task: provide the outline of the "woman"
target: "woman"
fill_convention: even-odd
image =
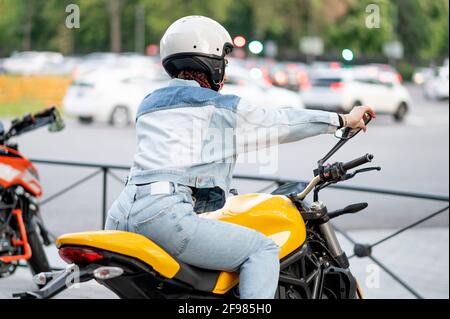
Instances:
[[[357,107],[349,114],[341,116],[337,114],[320,111],[311,111],[295,108],[257,108],[233,95],[222,95],[218,92],[224,84],[226,57],[233,48],[230,35],[220,24],[209,18],[198,16],[189,16],[176,21],[168,28],[161,41],[160,49],[163,66],[172,79],[167,87],[157,90],[145,98],[139,108],[136,124],[138,148],[126,187],[109,211],[105,229],[130,231],[146,236],[159,245],[174,257],[182,262],[202,268],[226,271],[238,271],[240,275],[240,298],[273,298],[277,287],[279,271],[279,247],[269,238],[254,230],[237,225],[198,217],[196,213],[215,210],[222,207],[228,192],[236,157],[239,152],[257,148],[265,142],[256,131],[266,129],[276,132],[276,143],[285,143],[320,134],[333,132],[340,127],[365,128],[362,118],[365,112],[375,115],[370,107]],[[226,133],[232,130],[231,140]]]

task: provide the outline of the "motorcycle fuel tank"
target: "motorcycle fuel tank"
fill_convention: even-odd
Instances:
[[[42,189],[40,184],[37,170],[33,164],[27,159],[22,156],[19,152],[4,146],[0,146],[0,186],[7,188],[17,185],[21,185],[23,187],[34,196],[38,197],[42,195]]]
[[[256,230],[273,239],[281,247],[280,258],[287,256],[302,245],[306,239],[306,227],[302,217],[297,209],[290,199],[285,196],[280,195],[260,194],[247,194],[229,197],[226,202],[223,208],[213,212],[198,215],[203,218],[211,219],[215,219],[236,224]]]

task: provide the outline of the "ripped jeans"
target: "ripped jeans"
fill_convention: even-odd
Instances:
[[[234,272],[240,272],[240,299],[272,299],[277,289],[279,273],[279,256],[280,249],[274,241],[255,230],[226,222],[201,218],[193,210],[194,203],[191,190],[181,185],[174,194],[150,195],[148,185],[139,186],[128,184],[113,204],[108,213],[105,229],[110,230],[119,230],[133,232],[146,236],[161,247],[178,260],[187,264],[206,269]]]

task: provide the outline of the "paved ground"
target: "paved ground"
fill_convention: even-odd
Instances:
[[[374,164],[383,167],[382,172],[359,176],[346,184],[378,187],[449,195],[449,102],[428,102],[423,99],[418,88],[410,87],[414,103],[409,117],[404,124],[395,124],[391,118],[382,116],[372,123],[369,133],[357,137],[348,143],[333,159],[344,161],[355,158],[369,152],[375,155]],[[23,152],[28,157],[130,165],[135,147],[134,129],[113,129],[105,125],[82,126],[74,121],[68,121],[67,130],[53,135],[43,130],[21,137],[18,141]],[[425,297],[448,297],[448,212],[421,225],[422,229],[405,234],[402,240],[393,240],[392,248],[387,244],[376,250],[380,259],[390,264],[418,287],[427,291]],[[323,192],[322,199],[330,209],[339,208],[353,202],[367,201],[370,206],[365,212],[340,218],[336,223],[343,229],[349,230],[367,241],[390,231],[382,230],[400,228],[446,205],[442,203],[360,193],[327,190]],[[42,207],[44,219],[51,231],[57,235],[67,232],[98,229],[102,227],[100,215],[101,203],[101,177],[97,177]],[[326,153],[335,142],[332,136],[321,136],[280,147],[279,151],[277,176],[305,179],[311,178],[316,161]],[[46,198],[81,177],[90,173],[93,169],[84,169],[39,165]],[[408,294],[397,288],[387,277],[381,281],[383,289],[369,289],[368,297],[391,297],[408,298]],[[13,287],[22,288],[21,284],[29,284],[25,270],[26,275],[0,281],[0,297]],[[265,185],[252,182],[235,182],[241,194],[254,191]],[[109,204],[115,198],[123,186],[113,180],[108,186]],[[239,164],[235,173],[258,174],[258,166],[249,164]],[[104,296],[93,287],[85,297]],[[363,274],[364,264],[357,261],[354,266],[355,271]],[[124,177],[127,172],[115,172]],[[8,281],[11,286],[1,289]]]

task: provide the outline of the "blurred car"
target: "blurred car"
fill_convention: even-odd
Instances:
[[[308,73],[306,65],[301,63],[289,62],[284,62],[282,63],[277,63],[272,66],[269,71],[270,76],[274,85],[288,89],[296,92],[305,88],[309,88],[310,84]]]
[[[361,67],[361,68],[365,68],[370,74],[370,72],[374,75],[378,72],[378,76],[382,78],[385,77],[390,78],[389,81],[401,83],[400,84],[404,83],[403,82],[403,78],[401,74],[392,66],[387,64],[382,64],[372,63]]]
[[[119,54],[106,52],[107,53],[100,52],[92,53],[85,56],[74,66],[72,74],[73,78],[81,77],[96,71],[121,68],[127,68],[131,72],[137,72],[147,70],[154,67],[158,67],[160,63],[158,57],[150,57],[135,53],[123,53]]]
[[[249,70],[242,67],[229,65],[226,70],[226,81],[221,93],[226,94],[233,94],[247,100],[255,106],[266,107],[304,107],[300,97],[297,93],[282,88],[276,87],[265,81],[261,70],[255,67]]]
[[[341,62],[335,61],[314,61],[309,65],[309,69],[312,71],[331,70],[339,70],[343,68],[343,64]]]
[[[28,51],[23,52],[17,52],[13,53],[10,57],[5,59],[4,63],[4,67],[8,73],[15,74],[29,75],[40,74],[47,63],[62,63],[64,59],[63,55],[61,53],[53,52],[46,52]]]
[[[114,53],[106,52],[94,52],[96,53],[91,53],[84,56],[82,58],[74,67],[72,73],[72,77],[75,79],[79,77],[82,77],[90,73],[103,68],[113,67],[116,62],[118,58],[118,54]]]
[[[425,97],[429,99],[438,100],[449,99],[449,65],[437,68],[436,74],[428,78],[425,82],[423,88]]]
[[[130,68],[118,68],[111,70],[98,70],[77,78],[69,88],[63,100],[63,106],[66,114],[76,117],[80,122],[89,123],[94,121],[105,122],[118,127],[124,127],[130,124],[135,117],[139,105],[143,98],[153,91],[166,85],[170,77],[161,69],[152,68],[138,72],[130,72]]]
[[[396,121],[402,121],[408,111],[411,99],[409,94],[405,87],[400,83],[398,77],[393,73],[388,72],[386,73],[374,71],[373,67],[359,67],[352,69],[321,70],[312,73],[311,88],[302,92],[301,96],[306,107],[312,109],[320,109],[329,111],[348,112],[355,106],[362,105],[368,105],[373,106],[376,112],[380,114],[388,114],[393,116]]]
[[[63,57],[65,58],[61,61],[56,62],[54,61],[47,61],[43,66],[40,72],[40,74],[49,75],[68,76],[72,75],[74,70],[79,63],[81,63],[82,59],[78,57]]]
[[[433,77],[433,69],[431,68],[417,68],[414,72],[412,76],[413,82],[418,85],[423,85],[429,78]]]

